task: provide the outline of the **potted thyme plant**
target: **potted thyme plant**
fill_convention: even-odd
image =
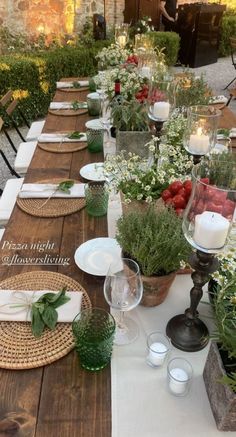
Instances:
[[[158,211],[151,207],[148,210],[131,212],[121,217],[117,223],[117,231],[116,238],[125,256],[134,260],[138,263],[141,271],[144,290],[143,297],[141,303],[146,306],[156,306],[162,303],[166,297],[182,261],[186,261],[190,252],[190,247],[183,235],[182,230],[182,222],[172,209],[164,208]]]

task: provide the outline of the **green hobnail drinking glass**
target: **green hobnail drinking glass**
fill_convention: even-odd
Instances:
[[[93,153],[103,152],[103,148],[104,130],[102,129],[87,129],[87,133],[86,131],[87,136],[87,140],[88,150]]]
[[[93,216],[98,217],[106,215],[108,207],[108,199],[109,197],[108,186],[106,183],[102,182],[90,182],[85,185],[85,191],[86,209],[89,215]]]
[[[100,308],[91,308],[82,311],[74,318],[72,325],[72,329],[75,341],[75,348],[78,354],[81,366],[86,369],[92,371],[97,371],[102,369],[108,365],[111,359],[115,329],[115,321],[112,315],[106,311]]]

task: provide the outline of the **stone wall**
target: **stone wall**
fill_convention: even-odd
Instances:
[[[123,13],[125,0],[5,0],[0,0],[0,23],[5,25],[15,32],[25,32],[29,34],[36,34],[43,33],[48,34],[71,33],[81,29],[87,17],[92,17],[95,12],[104,16],[104,1],[105,1],[105,15],[108,26],[112,26],[123,21]]]

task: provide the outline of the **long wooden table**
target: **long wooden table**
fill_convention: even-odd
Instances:
[[[87,372],[80,368],[75,351],[71,351],[67,356],[48,366],[25,371],[0,370],[1,391],[0,408],[0,437],[32,437],[111,437],[111,400],[110,371],[109,367],[100,372]],[[27,266],[21,265],[8,267],[0,265],[0,280],[30,270],[47,270],[56,271],[71,276],[76,280],[87,290],[93,305],[107,308],[103,295],[103,286],[104,278],[96,277],[83,272],[74,264],[74,252],[81,243],[95,237],[107,236],[107,228],[106,217],[98,218],[90,218],[84,210],[66,217],[51,219],[36,218],[26,214],[16,206],[15,207],[1,243],[1,256],[11,256],[16,253],[22,257],[35,256],[35,252],[18,247],[17,249],[3,248],[4,242],[26,244],[49,241],[55,245],[50,251],[50,255],[55,254],[65,258],[70,257],[70,265],[66,267],[58,266]],[[56,177],[80,179],[79,171],[82,166],[91,162],[100,162],[103,158],[102,154],[91,154],[86,150],[74,153],[60,154],[46,152],[37,147],[25,180],[29,183]],[[84,123],[88,119],[87,115],[78,117],[64,117],[48,114],[45,125],[44,132],[51,132],[69,130],[77,130],[84,131]],[[236,127],[236,116],[228,109],[224,109],[220,127]],[[85,96],[80,93],[65,93],[57,90],[54,101],[79,99],[84,100]]]

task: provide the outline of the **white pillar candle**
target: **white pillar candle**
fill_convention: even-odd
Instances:
[[[187,389],[188,379],[188,374],[183,369],[179,368],[173,368],[170,372],[169,387],[170,391],[175,394],[180,395],[184,394]]]
[[[195,216],[195,225],[193,239],[197,245],[203,248],[208,249],[218,249],[222,248],[225,244],[228,233],[230,222],[224,217],[220,214],[215,212],[205,211],[201,214]]]
[[[154,105],[153,109],[153,113],[154,117],[158,118],[162,120],[167,120],[169,115],[170,110],[170,106],[169,102],[166,102],[162,101],[160,102],[156,102]]]
[[[151,365],[156,366],[161,366],[164,362],[167,352],[167,348],[164,344],[159,342],[154,342],[156,343],[152,343],[149,348],[149,353],[147,359],[147,360]]]
[[[117,42],[121,48],[125,47],[126,43],[126,37],[125,35],[121,35],[117,37]]]
[[[189,151],[193,153],[200,154],[204,155],[208,153],[210,144],[209,136],[202,133],[202,129],[201,127],[197,129],[197,134],[194,134],[190,135],[189,144]]]
[[[151,76],[151,71],[150,67],[146,66],[143,66],[140,71],[140,76],[144,78],[150,78]]]

